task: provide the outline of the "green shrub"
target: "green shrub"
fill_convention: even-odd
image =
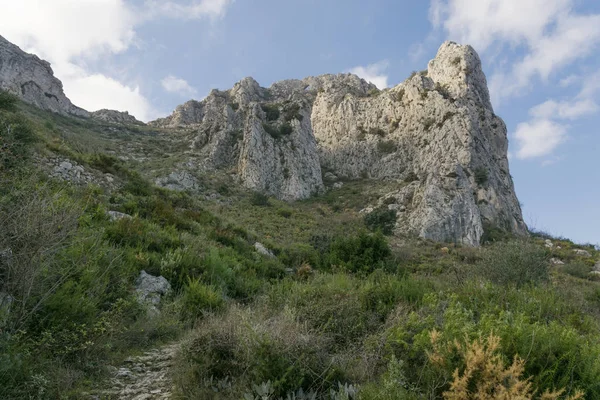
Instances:
[[[397,147],[396,143],[392,140],[382,140],[377,143],[377,149],[380,153],[385,154],[390,154],[396,151]]]
[[[277,214],[282,217],[288,219],[292,216],[293,212],[289,209],[285,209],[281,208],[277,210]]]
[[[173,228],[166,228],[162,229],[154,224],[138,218],[131,218],[133,219],[124,218],[108,226],[105,231],[105,236],[110,242],[120,246],[125,246],[155,252],[164,252],[178,248],[182,244],[178,234]]]
[[[396,94],[395,98],[398,102],[402,102],[406,91],[403,87],[402,89],[398,90]]]
[[[549,273],[548,268],[549,264],[548,257],[545,250],[532,242],[526,241],[512,240],[514,241],[495,243],[483,252],[483,259],[477,265],[477,271],[483,276],[495,283],[503,285],[512,285],[521,286],[531,284],[537,284],[547,281],[549,277]]]
[[[428,117],[423,120],[424,131],[429,131],[431,128],[435,123],[435,119],[431,117]]]
[[[369,213],[364,216],[364,221],[367,228],[373,231],[379,230],[385,235],[391,235],[393,231],[396,221],[397,215],[397,211],[388,209],[388,207],[384,205],[375,209]]]
[[[564,265],[561,270],[567,274],[578,278],[585,279],[589,279],[591,270],[590,266],[580,261],[573,261],[575,262],[570,262]]]
[[[405,183],[410,183],[415,181],[419,181],[419,177],[418,176],[414,171],[410,171],[407,175],[404,180]]]
[[[0,172],[5,172],[14,168],[19,165],[22,165],[24,161],[28,159],[31,151],[31,145],[36,141],[36,137],[28,120],[19,115],[0,113]]]
[[[279,106],[276,104],[262,104],[261,107],[264,112],[265,112],[267,121],[275,121],[279,119],[280,113]]]
[[[378,128],[370,128],[368,132],[368,134],[381,137],[385,137],[387,133],[382,129],[377,127]]]
[[[243,398],[244,394],[252,391],[253,385],[269,381],[274,398],[285,397],[301,388],[308,392],[312,390],[324,394],[344,376],[328,356],[327,341],[307,329],[296,321],[291,315],[283,313],[275,315],[233,307],[225,316],[209,319],[199,326],[194,339],[184,351],[184,357],[180,365],[180,371],[176,376],[176,387],[178,392],[190,398],[210,398],[215,394],[214,383],[230,377],[232,383],[222,390],[227,392],[227,398]]]
[[[0,90],[0,110],[11,111],[16,111],[16,106],[18,102],[18,98],[14,95],[6,91],[2,90]]]
[[[475,182],[479,185],[485,185],[488,181],[489,177],[489,173],[487,169],[483,167],[478,167],[480,168],[476,168],[474,172],[475,176]]]
[[[443,85],[442,85],[438,82],[436,82],[435,86],[435,90],[439,92],[445,100],[446,99],[450,99],[451,97],[448,86],[447,84]]]
[[[265,123],[263,124],[263,128],[269,135],[275,139],[279,139],[292,133],[294,128],[287,122],[277,126],[273,124]]]
[[[291,134],[293,131],[293,127],[288,123],[284,123],[279,127],[280,136],[285,136]]]
[[[221,310],[224,306],[224,302],[222,296],[214,287],[204,284],[198,279],[194,279],[188,278],[188,281],[183,290],[182,305],[181,313],[184,320],[192,321],[204,316],[208,313],[212,313]]]
[[[270,205],[269,197],[266,195],[262,193],[258,192],[253,192],[250,199],[250,203],[254,206],[265,207]]]
[[[301,121],[302,121],[303,117],[300,111],[301,108],[299,104],[293,103],[289,104],[284,107],[284,119],[286,122],[290,122],[295,119]]]
[[[386,332],[382,334],[385,342],[379,346],[387,346],[387,359],[393,357],[411,366],[404,371],[407,382],[418,382],[417,392],[428,393],[429,398],[439,398],[444,391],[448,390],[454,371],[464,369],[463,359],[446,354],[444,363],[431,362],[430,355],[434,354],[434,343],[439,343],[440,347],[449,349],[448,344],[494,334],[500,337],[502,345],[501,353],[504,359],[511,360],[518,355],[525,358],[525,376],[531,377],[533,386],[541,392],[564,386],[569,393],[574,393],[576,389],[582,389],[593,399],[600,391],[596,384],[600,375],[600,365],[598,361],[600,346],[591,344],[588,337],[579,334],[573,329],[555,321],[534,321],[525,312],[521,312],[512,304],[505,303],[511,310],[505,310],[498,306],[498,302],[507,292],[499,289],[497,298],[478,299],[466,304],[453,294],[436,295],[428,294],[423,301],[425,305],[420,311],[399,313]]]
[[[328,251],[325,255],[323,260],[325,268],[332,268],[337,267],[352,272],[368,273],[377,269],[389,267],[391,251],[385,238],[382,233],[369,234],[362,232],[358,236],[342,237],[338,237],[333,240]]]
[[[139,196],[150,196],[153,192],[153,186],[137,172],[129,172],[127,182],[123,188],[123,190],[129,192],[134,195]]]
[[[300,244],[291,245],[283,249],[279,255],[279,260],[288,267],[293,268],[298,268],[305,264],[315,267],[319,265],[320,256],[317,250],[308,244]]]
[[[369,97],[377,97],[380,93],[381,95],[381,90],[380,90],[377,88],[373,88],[368,90],[367,95]]]
[[[483,227],[483,234],[481,238],[481,243],[484,244],[499,242],[504,241],[508,241],[515,238],[513,234],[509,232],[504,230],[497,226],[488,222],[484,222]]]
[[[89,163],[93,167],[105,173],[110,173],[114,175],[117,175],[123,171],[123,168],[119,161],[116,157],[102,153],[95,153],[91,158]]]

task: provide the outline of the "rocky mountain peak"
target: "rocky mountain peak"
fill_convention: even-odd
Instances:
[[[493,111],[491,103],[485,75],[483,71],[480,58],[474,49],[468,45],[460,45],[451,41],[447,41],[441,45],[435,58],[428,63],[428,75],[432,80],[448,90],[449,93],[455,98],[469,98],[475,101],[491,111]]]
[[[245,78],[228,91],[214,91],[202,102],[189,102],[177,108],[171,117],[152,123],[164,127],[188,126],[198,130],[190,143],[191,154],[197,161],[192,169],[209,170],[234,169],[241,185],[286,200],[302,199],[325,190],[324,174],[339,180],[371,179],[397,182],[397,190],[386,194],[364,212],[371,212],[387,207],[397,211],[396,233],[413,233],[426,238],[476,245],[487,227],[497,227],[519,234],[527,234],[508,169],[506,128],[502,120],[494,114],[480,59],[472,47],[447,42],[442,45],[426,71],[416,74],[393,88],[382,90],[353,74],[333,74],[274,82],[269,88],[262,88],[253,78]]]
[[[55,78],[50,64],[34,55],[26,53],[0,35],[0,88],[16,95],[25,101],[43,109],[59,113],[86,117],[90,114],[81,108],[74,106],[64,93],[61,81]]]

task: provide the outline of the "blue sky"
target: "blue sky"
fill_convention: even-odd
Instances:
[[[511,169],[526,221],[533,227],[582,242],[600,243],[600,3],[596,0],[433,0],[429,1],[371,0],[53,0],[0,0],[0,35],[51,62],[57,76],[63,81],[67,95],[77,104],[88,109],[109,108],[127,110],[144,121],[169,114],[177,105],[191,98],[201,99],[213,88],[227,89],[245,76],[254,76],[264,87],[279,79],[352,71],[382,87],[398,85],[414,70],[424,69],[442,42],[448,39],[475,46],[483,61],[496,113],[505,120],[509,129]]]

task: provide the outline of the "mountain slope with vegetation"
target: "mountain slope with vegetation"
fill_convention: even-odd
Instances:
[[[139,173],[166,168],[181,151],[171,132],[153,126],[127,125],[53,114],[22,103],[6,93],[0,93],[0,395],[1,399],[56,399],[111,398],[106,389],[128,357],[140,357],[146,351],[175,343],[178,350],[168,375],[173,383],[172,399],[505,399],[600,398],[600,284],[595,271],[600,254],[593,248],[533,232],[530,238],[516,238],[499,231],[489,232],[481,249],[414,238],[388,236],[389,217],[367,217],[359,211],[390,190],[385,181],[356,180],[304,201],[285,202],[240,188],[228,173],[202,174],[192,192],[160,188]],[[141,271],[168,279],[173,289],[155,309],[140,301],[135,285]]]

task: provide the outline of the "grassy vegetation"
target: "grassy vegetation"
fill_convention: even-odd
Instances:
[[[0,375],[0,399],[44,398],[75,399],[109,379],[108,365],[118,366],[127,356],[176,339],[184,343],[173,374],[177,399],[502,399],[502,391],[523,399],[600,398],[600,284],[589,274],[600,254],[589,246],[590,259],[573,251],[581,247],[567,240],[553,238],[553,248],[546,248],[544,234],[517,241],[488,231],[488,243],[479,249],[406,238],[385,237],[396,218],[385,207],[366,218],[358,211],[391,190],[388,182],[355,181],[306,201],[289,204],[228,186],[221,179],[202,183],[229,198],[221,203],[155,187],[135,171],[148,164],[124,161],[101,150],[125,144],[125,136],[140,135],[152,149],[151,132],[109,132],[101,125],[32,111],[0,96],[0,145],[4,164],[0,181]],[[48,179],[30,160],[33,152],[74,156],[87,167],[116,175],[123,183],[116,189],[72,186]],[[159,315],[149,314],[136,298],[133,282],[142,270],[169,280],[174,292],[161,302]],[[133,216],[112,222],[105,213],[111,209]],[[258,240],[273,252],[275,257],[263,256],[254,250]],[[551,256],[565,261],[565,266],[550,266]],[[6,307],[6,293],[13,299]]]

